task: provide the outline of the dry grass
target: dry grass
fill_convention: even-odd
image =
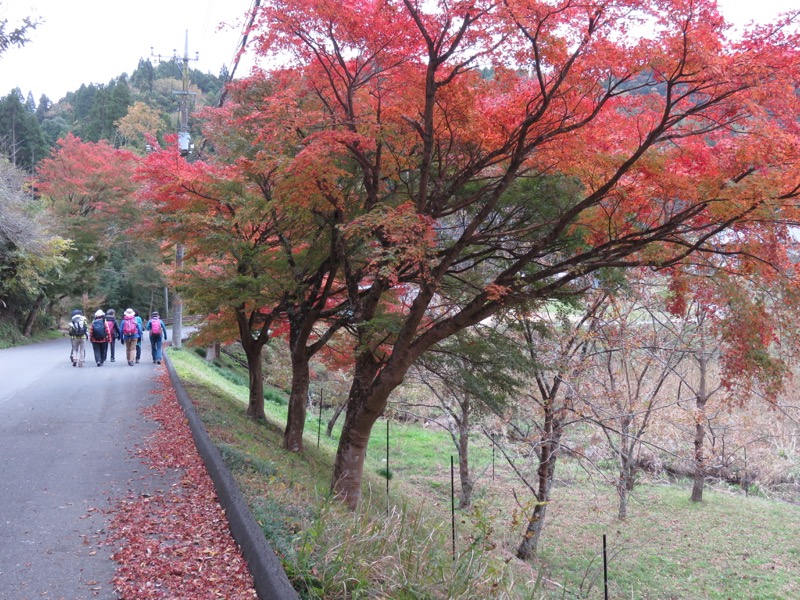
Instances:
[[[689,503],[689,483],[646,482],[634,492],[627,521],[616,520],[617,496],[603,478],[591,478],[568,459],[558,463],[558,481],[548,513],[538,560],[529,566],[513,558],[530,507],[523,488],[498,461],[491,479],[491,453],[477,441],[473,469],[482,474],[476,485],[474,509],[457,513],[457,561],[452,560],[449,534],[451,442],[443,434],[409,425],[392,424],[390,443],[390,497],[385,497],[385,481],[376,474],[385,464],[385,435],[373,435],[365,468],[365,486],[372,492],[363,512],[351,515],[326,499],[336,440],[323,436],[317,449],[317,416],[309,416],[305,451],[301,456],[279,450],[285,407],[269,404],[270,422],[262,425],[242,418],[247,389],[209,386],[213,380],[198,358],[186,352],[172,354],[184,379],[206,383],[189,387],[212,435],[241,455],[235,473],[271,543],[283,555],[287,570],[306,598],[602,598],[602,535],[608,537],[610,598],[646,599],[800,598],[800,507],[751,495],[748,499],[738,490],[722,488],[707,491],[704,504]],[[424,509],[413,508],[408,498],[423,499]]]

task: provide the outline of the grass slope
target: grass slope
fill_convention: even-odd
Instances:
[[[385,422],[378,422],[370,442],[365,469],[365,504],[363,512],[353,515],[327,499],[338,432],[326,438],[324,413],[318,448],[318,414],[308,415],[304,453],[297,455],[281,450],[282,430],[286,417],[285,399],[273,391],[266,403],[267,423],[256,423],[243,416],[247,400],[246,378],[211,366],[191,352],[170,350],[170,356],[213,437],[233,472],[271,544],[283,558],[289,575],[304,598],[602,598],[602,535],[607,535],[609,560],[609,598],[656,599],[800,599],[800,507],[722,489],[708,489],[703,504],[690,503],[688,485],[648,484],[636,488],[626,522],[616,519],[616,494],[607,483],[592,481],[573,463],[562,461],[557,468],[560,477],[548,514],[537,563],[526,566],[512,557],[530,507],[518,505],[527,499],[523,488],[499,462],[493,465],[490,449],[476,439],[472,469],[480,476],[475,488],[475,508],[457,515],[457,558],[453,561],[450,534],[450,457],[454,450],[448,435],[440,431],[392,422],[390,426],[390,492],[386,497],[386,438]]]

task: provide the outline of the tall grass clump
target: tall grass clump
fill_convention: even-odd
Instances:
[[[343,600],[367,599],[464,600],[519,598],[513,591],[514,581],[505,562],[495,557],[478,542],[453,556],[448,526],[407,505],[397,506],[383,513],[366,508],[369,503],[365,502],[360,510],[352,512],[330,499],[319,500],[315,516],[300,536],[293,556],[286,559],[287,571],[301,597],[308,599]]]

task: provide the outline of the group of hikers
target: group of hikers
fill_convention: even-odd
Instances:
[[[81,309],[72,310],[69,331],[71,342],[70,360],[74,367],[83,367],[85,359],[85,343],[88,339],[92,344],[96,364],[100,368],[109,357],[111,362],[115,362],[115,344],[117,339],[125,346],[128,365],[132,366],[141,360],[141,343],[145,331],[149,333],[153,363],[162,364],[162,342],[167,339],[166,326],[156,311],[152,312],[148,321],[144,324],[138,312],[131,308],[124,310],[123,318],[119,323],[116,319],[116,314],[114,309],[96,311],[90,324]]]

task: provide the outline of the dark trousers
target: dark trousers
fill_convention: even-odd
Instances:
[[[115,344],[117,340],[113,339],[109,344],[109,349],[110,359],[111,361],[115,361]]]
[[[92,342],[95,360],[96,363],[103,364],[106,360],[108,349],[108,342]]]

